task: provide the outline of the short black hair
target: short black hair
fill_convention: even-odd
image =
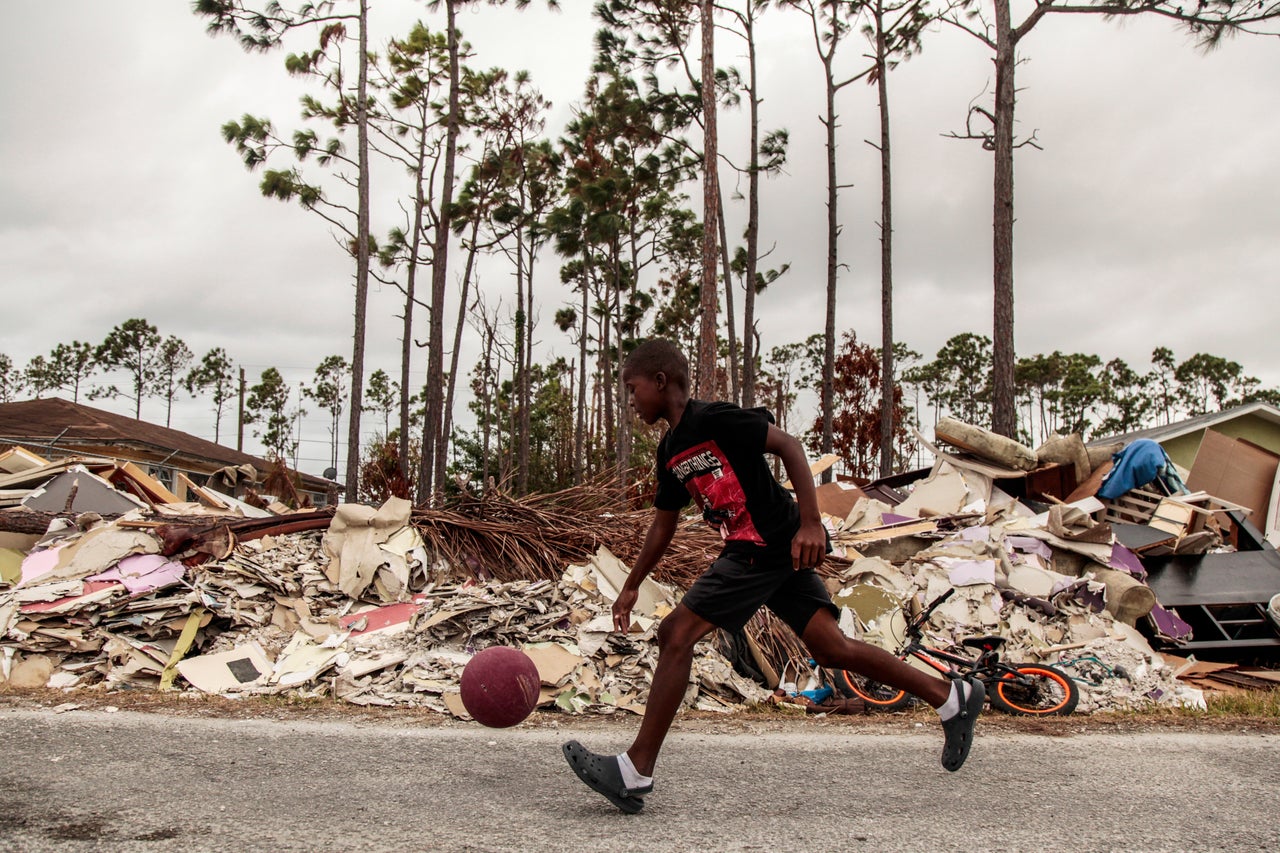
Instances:
[[[687,359],[677,346],[668,339],[654,338],[643,342],[627,356],[622,369],[651,378],[660,372],[664,374],[667,381],[687,391],[689,384],[689,368]]]

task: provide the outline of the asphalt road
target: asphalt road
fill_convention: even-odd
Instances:
[[[0,712],[0,850],[9,851],[619,851],[982,851],[1208,851],[1280,850],[1280,734],[1155,731],[1057,736],[982,732],[966,767],[952,775],[939,766],[940,734],[935,725],[906,722],[862,728],[710,726],[673,732],[644,812],[625,816],[577,781],[560,756],[559,743],[574,736],[599,751],[626,746],[636,720],[485,730],[470,724],[424,728],[374,724],[188,718],[123,712],[6,709]]]

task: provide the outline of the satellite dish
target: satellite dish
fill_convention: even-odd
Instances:
[[[324,478],[330,480],[336,480],[337,473],[337,469],[333,467],[329,467],[324,470],[323,475]]]

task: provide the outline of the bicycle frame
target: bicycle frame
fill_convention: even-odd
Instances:
[[[967,674],[973,674],[984,680],[998,676],[1002,671],[1017,672],[1012,667],[1002,664],[996,650],[985,651],[975,659],[925,645],[913,639],[899,651],[898,656],[903,659],[910,656],[929,666],[948,678],[958,678]]]

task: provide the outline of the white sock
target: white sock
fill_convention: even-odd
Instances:
[[[936,710],[941,720],[945,721],[950,719],[957,715],[960,711],[960,703],[961,701],[959,689],[960,681],[952,679],[949,697],[943,705],[938,707]]]
[[[618,762],[624,785],[629,789],[633,790],[646,787],[652,784],[652,777],[644,776],[638,773],[627,752],[618,755]]]

